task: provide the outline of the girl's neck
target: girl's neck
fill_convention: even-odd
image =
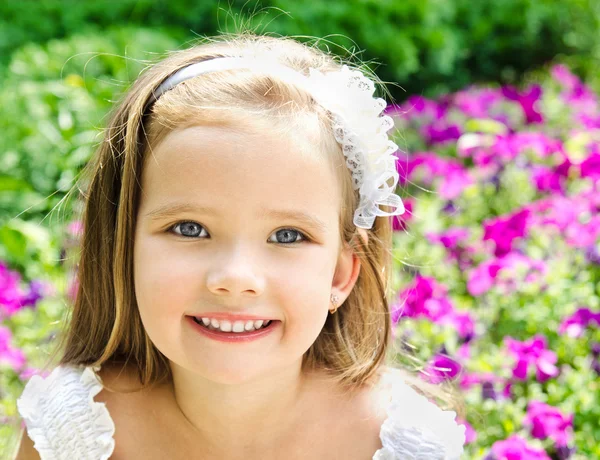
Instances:
[[[173,401],[181,413],[183,425],[187,428],[190,437],[194,438],[212,451],[223,453],[226,459],[228,452],[243,452],[245,448],[271,450],[275,442],[283,442],[296,431],[296,427],[306,419],[307,413],[313,405],[319,389],[326,381],[316,375],[303,373],[299,362],[298,364],[239,385],[222,384],[203,379],[192,373],[172,364],[173,379],[172,386]]]

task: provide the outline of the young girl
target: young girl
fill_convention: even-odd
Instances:
[[[459,459],[463,450],[465,427],[457,424],[454,411],[444,411],[421,394],[406,374],[385,365],[392,327],[387,300],[391,258],[390,217],[405,211],[395,190],[398,180],[394,153],[398,147],[386,135],[394,122],[381,114],[386,101],[374,97],[374,81],[330,55],[290,39],[242,34],[220,37],[171,55],[142,74],[115,110],[95,159],[89,164],[81,258],[78,269],[79,288],[58,365],[45,380],[36,375],[28,383],[17,405],[26,427],[17,458],[68,459],[420,459]]]

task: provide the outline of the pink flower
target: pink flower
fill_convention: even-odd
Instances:
[[[528,376],[528,372],[531,367],[535,368],[537,381],[543,382],[558,375],[559,371],[555,364],[557,360],[556,353],[547,349],[546,337],[538,334],[531,339],[524,342],[517,341],[511,337],[505,337],[505,345],[508,351],[516,360],[516,364],[513,370],[513,377],[519,380],[527,380]]]
[[[527,223],[530,213],[529,209],[523,209],[513,214],[488,220],[484,222],[484,235],[483,240],[490,240],[494,241],[496,247],[495,254],[498,258],[512,251],[513,239],[520,238],[526,237]]]
[[[589,177],[598,180],[600,179],[600,151],[595,150],[580,164],[581,178]]]
[[[21,369],[25,364],[26,359],[24,353],[11,345],[12,337],[11,331],[6,327],[0,326],[0,362],[4,362],[16,370]]]
[[[466,390],[470,389],[474,386],[482,385],[484,383],[504,383],[504,379],[501,377],[491,372],[483,372],[477,373],[475,372],[463,373],[460,383],[460,388]]]
[[[566,415],[560,412],[560,410],[543,402],[534,400],[529,402],[527,413],[524,419],[523,424],[531,429],[532,436],[538,439],[544,439],[549,438],[553,439],[558,447],[567,446],[572,436],[571,431],[573,427],[573,414]]]
[[[583,331],[587,326],[595,323],[597,327],[600,326],[600,312],[594,313],[588,308],[580,308],[572,315],[564,319],[559,328],[559,334],[566,334],[571,337],[580,337],[583,333]]]
[[[435,322],[450,313],[453,309],[452,305],[446,295],[447,289],[433,278],[417,275],[412,285],[407,288],[398,295],[398,302],[392,306],[392,318],[395,323],[399,321],[401,317],[408,317],[412,318],[425,317]]]
[[[502,92],[507,99],[516,101],[521,105],[526,119],[526,123],[530,124],[543,122],[543,116],[538,112],[537,103],[540,98],[541,98],[542,90],[540,85],[535,84],[530,86],[525,92],[521,93],[516,89],[510,86],[502,87]]]
[[[556,64],[551,69],[551,73],[552,77],[566,89],[572,91],[581,84],[580,79],[569,70],[567,66],[560,64]]]
[[[50,374],[50,370],[45,370],[43,371],[39,369],[31,367],[25,367],[19,374],[19,378],[23,381],[28,381],[31,377],[35,375],[39,375],[45,378],[46,377]]]
[[[25,307],[33,307],[46,293],[50,292],[50,287],[43,282],[36,280],[32,281],[26,293],[21,287],[21,278],[19,273],[11,270],[2,262],[0,262],[0,318],[5,315],[10,316]]]
[[[532,169],[532,173],[531,178],[538,191],[544,192],[565,193],[565,188],[566,178],[555,170],[545,166],[534,166]]]
[[[406,102],[399,106],[397,105],[389,105],[386,109],[384,113],[390,116],[396,116],[406,120],[410,120],[414,118],[423,118],[436,120],[441,118],[445,115],[446,111],[445,107],[437,102],[421,96],[410,96]]]
[[[477,439],[477,434],[476,432],[470,424],[465,420],[461,420],[457,418],[457,423],[460,425],[464,425],[466,429],[465,432],[465,444],[469,444],[474,443]]]
[[[552,68],[551,73],[554,79],[562,86],[564,91],[561,93],[561,97],[568,107],[582,115],[583,114],[597,114],[598,110],[598,102],[594,93],[575,75],[564,65],[557,65]]]
[[[441,119],[430,124],[422,126],[420,131],[428,145],[442,144],[459,139],[462,133],[460,127],[455,124],[448,124],[445,120]]]
[[[600,191],[591,189],[569,197],[555,195],[530,204],[526,207],[532,212],[528,223],[529,227],[540,227],[553,226],[557,228],[570,246],[585,249],[595,243],[600,236]]]
[[[500,288],[506,293],[513,292],[518,290],[522,281],[534,282],[544,276],[547,271],[547,267],[543,261],[536,261],[518,253],[510,253],[502,257],[488,260],[482,263],[470,272],[468,276],[467,287],[468,292],[475,297],[483,294],[496,286]],[[500,273],[504,274],[501,280],[499,278]]]
[[[483,88],[469,87],[462,91],[454,93],[452,99],[455,107],[471,118],[478,118],[482,119],[489,118],[494,118],[498,116],[493,110],[494,106],[501,102],[504,98],[500,91],[494,88]]]
[[[492,446],[491,449],[493,455],[492,460],[551,460],[550,458],[543,449],[535,449],[527,445],[526,441],[518,435],[511,435],[508,439],[495,442]]]
[[[451,311],[446,315],[439,319],[439,323],[449,325],[454,329],[461,338],[468,338],[474,335],[475,324],[475,320],[472,314],[468,312]]]
[[[426,233],[426,237],[431,243],[438,244],[442,244],[447,250],[449,260],[458,262],[459,268],[462,270],[466,270],[471,267],[473,258],[476,251],[476,249],[468,244],[468,240],[470,236],[470,230],[467,228],[459,227],[455,227],[439,233],[430,232]]]
[[[405,231],[407,228],[407,224],[411,221],[413,217],[414,205],[414,200],[410,198],[403,198],[403,202],[405,209],[405,213],[399,216],[392,216],[392,227],[393,231]]]
[[[429,186],[435,182],[439,182],[438,191],[442,198],[451,200],[456,198],[461,195],[464,189],[473,183],[473,179],[468,171],[459,161],[440,157],[437,154],[429,152],[420,152],[407,157],[399,157],[399,161],[397,161],[397,169],[400,176],[400,183],[403,185],[410,181],[418,181],[423,184]]]
[[[462,367],[459,363],[448,356],[441,354],[436,354],[428,365],[425,374],[429,382],[436,384],[448,380],[453,380],[461,373]]]
[[[67,226],[67,231],[73,236],[80,236],[83,231],[83,225],[81,221],[71,221]]]

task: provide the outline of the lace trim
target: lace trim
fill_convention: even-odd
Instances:
[[[39,453],[42,460],[74,460],[72,459],[108,460],[115,447],[114,437],[115,425],[104,403],[94,401],[94,397],[102,390],[103,386],[96,373],[101,367],[72,368],[59,366],[53,370],[48,377],[34,376],[30,379],[17,403],[18,411],[26,423],[28,436],[34,441],[34,446]]]
[[[387,373],[382,376],[383,388],[391,392],[391,400],[387,406],[387,417],[381,428],[380,437],[383,447],[376,452],[372,460],[459,460],[462,454],[465,441],[465,426],[456,424],[456,411],[444,411],[417,392],[403,381],[399,372],[390,369]]]

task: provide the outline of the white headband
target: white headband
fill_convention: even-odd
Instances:
[[[360,202],[355,212],[353,222],[358,228],[371,229],[377,216],[391,216],[404,214],[405,210],[401,199],[395,192],[399,177],[396,167],[397,158],[394,154],[398,149],[397,145],[389,140],[387,133],[395,124],[389,116],[379,116],[387,105],[384,99],[373,97],[375,87],[373,82],[357,70],[351,70],[345,65],[338,71],[323,73],[316,69],[310,67],[308,77],[278,62],[264,58],[242,57],[224,57],[207,60],[189,65],[179,70],[166,79],[153,93],[147,107],[156,101],[163,94],[181,82],[209,72],[213,72],[237,69],[248,69],[264,74],[275,76],[285,82],[296,86],[308,92],[316,102],[333,114],[333,130],[336,140],[341,144],[348,168],[352,171],[353,189],[359,189]],[[380,205],[390,206],[394,209],[390,213],[380,209]],[[387,184],[391,178],[394,184]]]

